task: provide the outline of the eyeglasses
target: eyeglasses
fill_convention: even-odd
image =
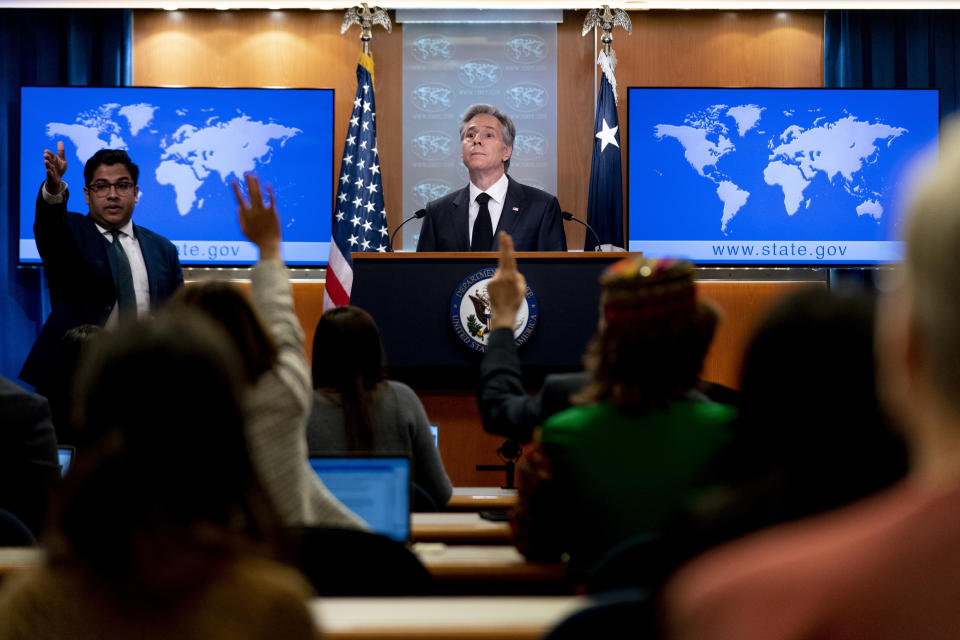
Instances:
[[[132,192],[136,185],[129,181],[122,181],[115,183],[111,183],[103,181],[90,184],[87,188],[95,197],[108,197],[111,188],[115,189],[118,196],[123,197],[128,195]]]

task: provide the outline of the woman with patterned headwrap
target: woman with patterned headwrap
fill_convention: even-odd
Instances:
[[[589,346],[584,361],[593,381],[574,399],[577,405],[548,419],[535,434],[533,446],[521,463],[520,507],[514,522],[517,546],[529,557],[546,560],[568,555],[572,576],[584,576],[607,551],[636,536],[655,533],[691,496],[713,455],[728,439],[727,425],[735,413],[732,408],[693,397],[690,391],[696,385],[704,353],[692,266],[689,262],[629,257],[610,266],[601,276],[602,306],[598,332]]]

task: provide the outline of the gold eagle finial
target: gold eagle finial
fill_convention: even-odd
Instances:
[[[392,32],[392,23],[386,10],[381,7],[369,7],[366,2],[357,7],[350,7],[345,13],[343,22],[341,26],[341,34],[345,33],[352,25],[357,24],[361,26],[361,40],[364,54],[369,56],[369,44],[372,39],[372,25],[379,25],[385,28],[388,33]]]
[[[628,13],[622,9],[616,8],[612,9],[607,5],[602,5],[601,9],[593,9],[588,12],[583,25],[582,33],[584,37],[596,27],[600,27],[602,31],[601,42],[605,53],[609,56],[613,40],[612,33],[615,26],[622,27],[628,34],[632,34],[632,23]]]

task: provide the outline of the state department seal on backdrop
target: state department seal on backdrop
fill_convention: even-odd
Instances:
[[[489,299],[487,291],[487,284],[497,270],[493,266],[476,271],[468,276],[455,288],[450,305],[450,318],[454,331],[459,339],[471,350],[483,353],[486,348],[489,331]],[[537,326],[539,313],[539,306],[535,293],[527,284],[524,302],[519,309],[513,331],[515,344],[519,347],[527,341]]]

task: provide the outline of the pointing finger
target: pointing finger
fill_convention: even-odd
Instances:
[[[57,154],[61,159],[65,160],[65,147],[63,141],[59,140],[57,143]]]
[[[498,263],[498,269],[504,271],[517,272],[517,265],[514,250],[514,244],[511,236],[504,231],[500,231],[498,235],[499,252]]]

